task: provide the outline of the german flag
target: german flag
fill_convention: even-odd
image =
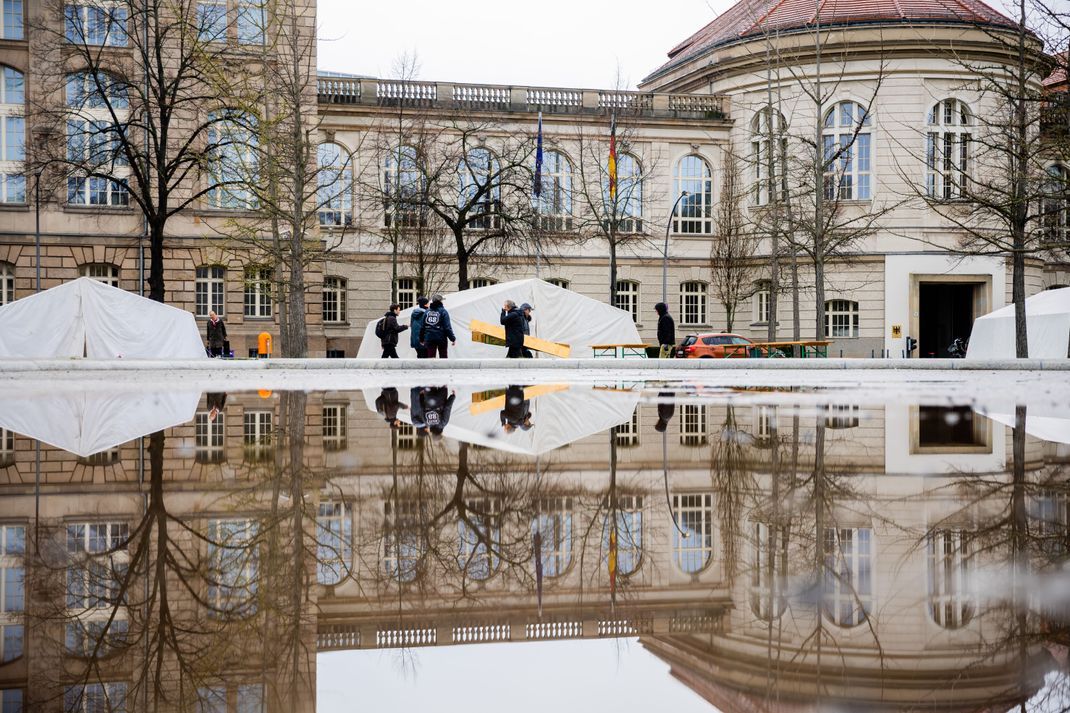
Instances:
[[[608,170],[608,184],[609,200],[611,205],[615,205],[617,194],[617,160],[616,137],[616,123],[615,113],[611,115],[611,128],[609,149]],[[615,211],[615,208],[610,209]]]

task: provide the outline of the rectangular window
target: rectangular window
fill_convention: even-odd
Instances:
[[[203,42],[227,42],[227,11],[226,0],[202,0],[196,4],[198,38]]]
[[[129,42],[126,29],[127,18],[127,9],[118,4],[104,3],[93,5],[72,3],[66,5],[64,13],[65,17],[65,37],[69,43],[82,45],[127,47]]]
[[[698,446],[707,444],[707,406],[696,404],[682,404],[681,409],[681,420],[680,441],[683,446]]]
[[[24,9],[23,0],[3,0],[2,31],[2,39],[15,40],[20,40],[24,39]]]
[[[324,323],[331,323],[338,324],[345,323],[347,318],[347,282],[344,278],[336,277],[328,277],[324,279],[322,311]]]
[[[196,268],[195,293],[195,313],[197,317],[205,318],[209,316],[209,312],[213,311],[220,316],[224,316],[225,312],[224,305],[224,286],[225,268],[220,266],[206,266]]]
[[[335,404],[323,406],[322,419],[323,447],[327,451],[337,451],[344,450],[347,445],[347,409],[345,404]]]
[[[0,161],[20,162],[25,159],[25,119],[20,116],[6,116],[2,127],[4,135],[2,145],[0,145]]]
[[[634,322],[638,322],[639,310],[639,283],[628,280],[619,280],[616,286],[616,307],[630,313]]]
[[[496,284],[495,280],[488,278],[475,278],[468,281],[468,289],[475,289],[490,286]]]
[[[6,466],[14,463],[15,452],[14,449],[14,432],[4,429],[0,429],[0,467]]]
[[[858,302],[846,300],[831,300],[826,303],[825,328],[825,338],[857,338],[859,334],[859,323]]]
[[[617,447],[631,447],[638,446],[640,442],[640,410],[638,405],[633,412],[630,420],[626,422],[613,427],[613,432]]]
[[[770,292],[767,288],[755,293],[755,321],[758,323],[768,323],[770,316],[770,305],[771,307]]]
[[[263,0],[238,0],[237,9],[237,31],[238,43],[244,45],[262,44],[265,36],[265,12]]]
[[[127,709],[127,685],[123,683],[96,683],[92,684],[67,686],[64,690],[64,713],[124,713]]]
[[[399,278],[397,282],[397,301],[400,305],[402,310],[413,308],[416,304],[417,294],[416,281],[411,278]]]
[[[83,266],[81,272],[82,276],[91,278],[98,281],[113,287],[119,287],[119,270],[116,266],[104,263],[91,263]]]
[[[24,643],[24,625],[22,619],[22,614],[25,608],[25,571],[24,567],[25,539],[25,527],[21,525],[2,525],[0,529],[0,663],[11,661],[23,655]],[[7,432],[0,430],[0,438],[4,438]]]
[[[317,518],[317,579],[322,584],[337,584],[349,573],[352,554],[352,530],[351,511],[345,503],[328,501],[319,503]]]
[[[243,415],[243,441],[246,453],[246,459],[255,461],[263,459],[269,456],[271,452],[273,429],[273,411],[245,411]]]
[[[200,463],[220,463],[225,461],[225,414],[221,411],[217,411],[213,417],[212,412],[198,412],[195,416],[195,462]]]
[[[247,616],[257,611],[258,577],[259,573],[258,541],[258,524],[252,520],[238,519],[208,520],[207,537],[208,542],[207,601],[212,616],[231,615]]]
[[[271,318],[273,314],[272,289],[273,272],[267,269],[251,268],[246,271],[245,276],[244,309],[244,316],[250,318]]]
[[[681,284],[680,309],[681,323],[685,325],[702,325],[707,323],[707,284],[700,282],[691,281]]]

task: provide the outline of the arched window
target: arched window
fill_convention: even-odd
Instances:
[[[349,225],[352,220],[353,185],[352,169],[348,154],[343,147],[334,143],[322,143],[317,148],[317,209],[319,224],[325,227],[336,227]]]
[[[383,548],[381,558],[383,575],[394,581],[401,582],[410,582],[416,579],[424,553],[424,527],[426,523],[426,509],[420,500],[400,499],[396,501],[387,501],[384,505],[384,525]]]
[[[335,324],[345,323],[347,318],[347,303],[348,299],[347,280],[341,277],[329,276],[324,279],[323,290],[322,313],[324,323]]]
[[[206,319],[213,310],[218,316],[225,316],[225,282],[226,268],[218,265],[196,267],[195,276],[195,316]]]
[[[80,272],[81,276],[91,278],[113,287],[119,287],[119,268],[114,265],[106,263],[90,263],[82,266]]]
[[[638,322],[639,310],[640,286],[639,282],[631,280],[618,280],[616,286],[616,307],[630,313],[634,322]]]
[[[487,148],[477,148],[470,151],[466,157],[458,163],[458,208],[468,207],[469,222],[467,227],[475,229],[496,229],[500,227],[501,189],[499,177],[500,169],[498,161]]]
[[[928,562],[928,587],[929,613],[935,623],[946,629],[957,629],[969,624],[975,611],[975,600],[973,594],[973,564],[967,533],[961,530],[935,530],[927,536]]]
[[[257,184],[259,168],[258,143],[255,117],[241,111],[225,109],[209,114],[207,135],[209,164],[207,203],[210,208],[225,210],[253,210],[259,203],[251,187]]]
[[[602,188],[607,222],[615,217],[617,231],[623,233],[643,232],[643,209],[642,200],[643,186],[641,164],[636,157],[628,153],[623,153],[617,156],[617,191],[615,201],[610,201],[608,173],[604,178]]]
[[[485,580],[491,577],[497,569],[500,561],[501,526],[498,501],[491,498],[479,498],[466,501],[466,519],[459,520],[459,537],[458,564],[468,577],[475,580]]]
[[[774,108],[766,106],[755,114],[751,124],[752,138],[752,154],[751,158],[754,168],[753,200],[756,205],[765,205],[778,196],[784,201],[787,197],[787,179],[786,172],[787,150],[786,123],[782,114]]]
[[[24,75],[14,68],[3,66],[0,81],[0,202],[9,203],[26,203],[26,180],[24,171],[26,126],[24,114],[25,94]]]
[[[825,114],[823,135],[824,193],[827,200],[867,200],[871,198],[872,144],[872,118],[870,113],[857,102],[845,101],[837,104]]]
[[[707,323],[707,307],[708,301],[707,284],[700,281],[689,281],[681,283],[680,294],[680,316],[682,325],[702,325]]]
[[[532,536],[538,535],[538,551],[534,554],[541,559],[544,576],[549,577],[556,577],[565,573],[571,563],[572,557],[572,498],[567,497],[541,498],[537,504],[537,512],[532,521]]]
[[[7,262],[0,262],[0,306],[9,304],[15,300],[15,277],[15,266]]]
[[[24,0],[3,0],[2,14],[0,12],[0,38],[8,40],[24,40]]]
[[[1042,213],[1043,241],[1053,245],[1065,245],[1070,239],[1070,174],[1064,165],[1054,164],[1047,168],[1047,181],[1045,186]]]
[[[352,522],[351,511],[347,503],[335,501],[324,501],[319,504],[316,523],[317,535],[316,541],[317,553],[317,579],[319,583],[327,585],[337,584],[350,573],[352,554]]]
[[[873,598],[873,573],[874,563],[872,528],[826,528],[824,532],[824,566],[823,570],[824,588],[823,608],[825,616],[834,624],[844,627],[853,627],[863,622],[868,616],[872,608]]]
[[[752,612],[762,621],[771,621],[779,618],[784,612],[786,605],[787,566],[788,548],[788,532],[786,528],[755,521],[751,526],[752,542],[751,575],[749,599]]]
[[[672,510],[674,519],[678,527],[672,527],[674,560],[681,571],[694,575],[706,568],[712,560],[713,550],[713,496],[709,492],[700,494],[675,494],[672,500]]]
[[[383,160],[383,183],[385,202],[384,220],[386,226],[419,227],[425,223],[422,201],[425,184],[421,171],[416,148],[409,146],[401,146],[385,153]]]
[[[545,151],[542,169],[540,192],[536,202],[543,230],[553,231],[572,230],[572,165],[568,158],[558,150]]]
[[[126,87],[120,79],[104,73],[81,72],[69,75],[66,84],[66,104],[68,108],[66,159],[70,165],[72,174],[68,178],[67,202],[72,205],[99,206],[124,206],[130,204],[127,180],[129,174],[123,136],[129,105]]]
[[[857,302],[843,299],[826,300],[825,307],[825,338],[857,338],[859,334],[859,307]]]
[[[689,155],[681,158],[675,166],[673,200],[686,191],[687,195],[679,204],[673,219],[673,231],[678,234],[712,234],[713,228],[712,173],[708,163],[701,156]]]
[[[621,495],[616,498],[616,507],[610,507],[606,518],[603,536],[603,558],[609,557],[615,538],[617,569],[618,576],[630,576],[639,569],[642,557],[643,537],[643,496]]]
[[[946,99],[935,104],[929,111],[927,125],[926,161],[927,165],[926,190],[928,196],[935,199],[949,200],[961,198],[966,190],[971,157],[972,115],[967,105],[957,99]]]
[[[128,46],[127,23],[128,17],[127,4],[120,2],[109,2],[78,0],[67,0],[64,7],[65,37],[68,42],[76,45],[124,47]]]

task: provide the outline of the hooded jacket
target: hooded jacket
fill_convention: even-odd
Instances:
[[[411,328],[410,335],[410,347],[414,349],[418,349],[420,345],[421,331],[424,323],[424,319],[428,309],[418,305],[411,312],[410,323]]]
[[[675,323],[673,318],[666,312],[659,317],[657,329],[657,337],[659,345],[664,345],[675,346]]]
[[[456,341],[449,314],[441,302],[433,302],[424,315],[424,321],[420,331],[420,342],[425,344],[440,343],[447,341]]]
[[[398,335],[402,332],[408,329],[408,325],[399,325],[395,313],[389,310],[384,314],[383,335],[381,338],[381,344],[383,348],[398,346]]]

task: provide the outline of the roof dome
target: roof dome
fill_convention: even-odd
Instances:
[[[820,2],[820,21],[823,26],[883,23],[942,23],[1015,27],[1014,22],[980,0],[816,0],[741,0],[703,28],[670,50],[668,63],[654,72],[655,74],[711,48],[738,40],[762,35],[771,31],[790,31],[812,27],[818,14],[817,6]]]

